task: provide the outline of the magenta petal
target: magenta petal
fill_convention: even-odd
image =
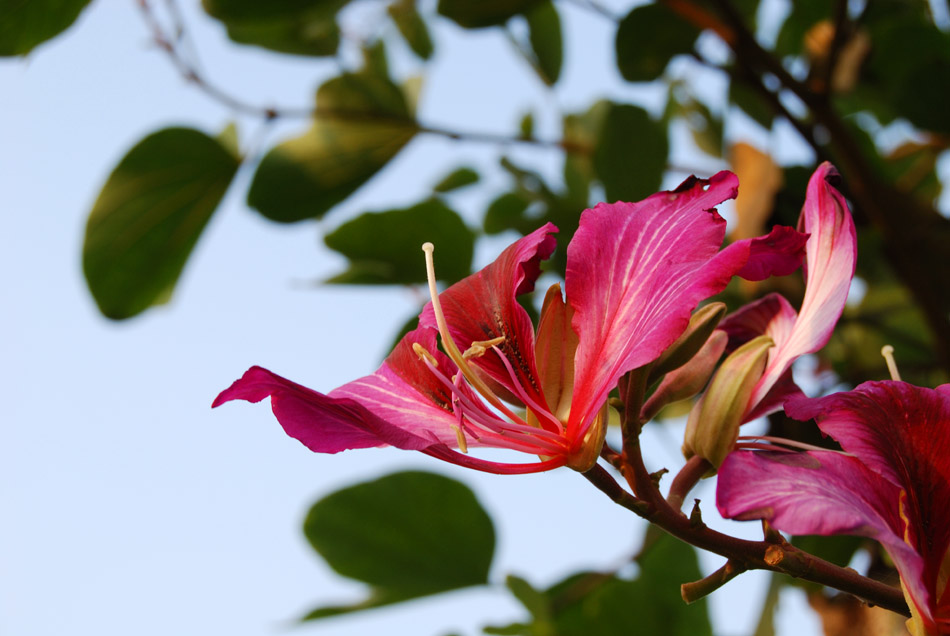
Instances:
[[[260,367],[253,367],[217,397],[212,406],[216,407],[226,402],[237,399],[258,402],[267,397],[271,398],[272,410],[287,434],[297,439],[314,452],[335,453],[343,450],[390,445],[409,450],[422,450],[437,442],[434,438],[423,438],[406,431],[378,417],[353,399],[329,397],[290,381]]]
[[[792,273],[800,267],[805,256],[805,246],[809,236],[787,226],[775,226],[768,235],[749,239],[744,239],[731,244],[722,252],[725,254],[731,251],[741,251],[746,253],[746,264],[735,274],[745,279],[753,281],[760,281],[773,276],[784,276]]]
[[[718,472],[717,507],[724,517],[736,519],[766,519],[778,529],[793,534],[851,534],[869,537],[878,541],[887,548],[916,604],[924,609],[931,606],[931,596],[922,582],[925,560],[903,541],[903,524],[899,512],[900,489],[865,466],[857,459],[840,453],[819,451],[804,453],[735,451],[728,456]]]
[[[799,356],[817,351],[826,344],[844,308],[855,269],[857,244],[854,224],[843,197],[830,183],[838,178],[834,167],[825,161],[811,177],[798,229],[809,234],[806,250],[806,290],[794,328],[785,341],[776,344],[778,351],[774,358],[774,366],[784,371]]]
[[[907,492],[906,514],[908,518],[910,538],[927,563],[926,583],[935,590],[937,572],[950,543],[950,414],[950,396],[946,391],[923,388],[901,382],[884,381],[864,383],[852,391],[815,399],[791,399],[786,405],[786,412],[796,419],[816,419],[821,430],[835,438],[845,450],[859,458],[864,464]]]
[[[674,191],[660,192],[638,203],[601,204],[583,213],[578,230],[567,250],[566,295],[574,310],[573,325],[580,341],[575,358],[574,402],[570,412],[571,422],[587,420],[602,404],[621,375],[658,357],[683,331],[698,302],[722,290],[735,272],[744,266],[748,255],[738,253],[711,266],[720,248],[726,223],[712,208],[737,193],[737,178],[729,172],[721,172],[707,181],[691,178]]]
[[[512,244],[491,264],[446,289],[439,297],[451,335],[463,353],[473,342],[489,340],[501,336],[506,338],[498,347],[511,364],[516,374],[518,383],[539,403],[545,404],[540,392],[534,356],[534,329],[529,316],[516,300],[516,296],[531,291],[540,272],[540,262],[552,254],[556,246],[554,234],[558,228],[549,223]],[[496,354],[490,352],[480,357],[471,359],[471,363],[513,394],[518,393],[504,364]],[[434,312],[429,302],[420,316],[420,326],[436,327]]]

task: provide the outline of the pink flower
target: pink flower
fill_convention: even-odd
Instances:
[[[728,456],[719,471],[717,503],[722,516],[739,519],[768,519],[776,528],[794,534],[854,534],[876,539],[888,550],[898,570],[914,616],[909,625],[915,636],[950,634],[950,553],[950,384],[929,390],[901,382],[888,381],[863,383],[856,390],[816,399],[797,397],[787,401],[786,412],[800,421],[815,418],[822,431],[836,439],[848,454],[816,450],[805,453],[737,451]]]
[[[318,453],[388,445],[422,452],[462,466],[495,473],[537,472],[565,465],[583,471],[595,463],[605,435],[607,395],[623,374],[657,358],[684,330],[696,304],[723,289],[734,274],[757,280],[775,273],[788,274],[800,265],[805,237],[790,228],[776,228],[768,237],[739,241],[720,251],[726,222],[711,208],[736,194],[737,179],[724,171],[707,180],[689,179],[673,192],[660,192],[639,203],[602,204],[584,212],[567,253],[566,302],[557,284],[547,293],[537,332],[515,296],[533,290],[541,264],[555,250],[554,225],[548,224],[509,246],[492,264],[437,294],[431,252],[427,255],[432,301],[423,310],[418,328],[404,337],[377,371],[323,395],[255,366],[216,398],[213,407],[237,398],[255,402],[269,396],[274,413],[287,433]],[[506,464],[473,457],[466,450],[477,447],[501,448],[541,457],[539,461]]]
[[[790,370],[792,363],[800,356],[818,351],[828,342],[836,323],[843,311],[856,264],[857,244],[854,224],[843,195],[831,184],[839,179],[838,173],[830,163],[821,164],[810,179],[798,229],[807,234],[805,270],[806,290],[800,311],[796,312],[784,297],[774,293],[746,306],[723,320],[719,327],[729,333],[731,347],[763,334],[772,337],[775,346],[770,350],[765,370],[750,396],[742,421],[748,421],[780,409],[785,398],[802,393],[792,380]]]

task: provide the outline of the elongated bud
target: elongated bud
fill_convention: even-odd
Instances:
[[[565,465],[579,472],[586,472],[595,464],[603,446],[608,425],[609,413],[609,408],[606,402],[595,417],[594,421],[589,428],[582,441],[580,448],[571,455]]]
[[[763,335],[748,342],[728,356],[717,372],[704,395],[694,406],[689,415],[685,437],[683,451],[686,456],[699,455],[717,468],[733,448],[738,437],[739,427],[746,412],[748,403],[756,383],[764,372],[769,350],[774,344],[771,338]]]
[[[726,304],[719,302],[715,302],[701,308],[692,315],[685,331],[654,363],[651,370],[648,386],[651,385],[663,375],[685,364],[694,357],[707,341],[726,312]]]
[[[691,397],[701,391],[711,376],[728,342],[728,335],[722,331],[714,331],[700,350],[684,365],[666,374],[661,383],[646,402],[641,412],[641,421],[650,421],[665,405]]]

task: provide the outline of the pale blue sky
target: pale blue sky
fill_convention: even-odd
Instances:
[[[266,222],[243,205],[249,174],[244,170],[203,236],[169,305],[119,325],[99,316],[87,292],[79,267],[85,218],[110,168],[140,137],[167,125],[188,125],[216,134],[235,115],[184,83],[163,54],[154,48],[134,2],[97,0],[66,35],[39,48],[26,59],[0,60],[0,215],[0,273],[5,299],[0,315],[3,400],[0,457],[0,633],[20,636],[218,634],[256,636],[285,632],[294,618],[319,603],[355,599],[361,591],[336,576],[308,549],[299,528],[310,503],[334,489],[397,469],[421,468],[453,475],[471,485],[495,519],[499,538],[493,580],[515,571],[542,587],[581,567],[611,567],[635,547],[642,526],[568,469],[525,477],[478,475],[408,452],[378,450],[317,457],[283,434],[265,405],[236,404],[211,412],[210,400],[253,363],[324,391],[376,368],[398,325],[417,310],[416,298],[406,290],[307,286],[306,282],[338,272],[343,263],[321,248],[321,232],[357,212],[413,203],[452,165],[465,162],[491,169],[502,150],[429,138],[416,139],[395,162],[324,222],[282,227]],[[568,67],[555,93],[547,92],[497,33],[471,34],[444,24],[437,37],[439,60],[430,71],[420,113],[430,123],[474,130],[510,131],[528,106],[536,109],[541,133],[557,136],[557,112],[582,109],[595,92],[633,100],[636,91],[612,73],[612,32],[603,18],[565,5]],[[230,46],[219,27],[183,1],[207,74],[252,102],[306,106],[319,79],[335,72],[333,66]],[[457,592],[442,598],[296,628],[294,633],[351,636],[361,634],[434,635],[454,630],[477,635],[479,625],[519,619],[523,611],[501,591]],[[746,634],[756,616],[765,578],[754,572],[713,596],[713,614],[722,634]],[[677,465],[679,442],[673,429],[651,441],[653,467]],[[791,596],[783,606],[787,633],[805,633],[793,617],[803,600]],[[523,147],[517,154],[556,173],[556,159]],[[466,195],[455,202],[474,220],[486,196]],[[291,121],[270,132],[270,142],[306,125]],[[258,122],[240,119],[243,143],[256,133]],[[686,155],[689,164],[716,170],[713,160]],[[502,243],[494,241],[478,254],[484,263]],[[407,70],[410,58],[396,50],[398,72]],[[713,556],[703,560],[708,571],[722,563]],[[708,487],[702,494],[712,517],[712,496]]]

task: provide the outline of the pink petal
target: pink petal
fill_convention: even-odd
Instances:
[[[776,381],[791,365],[793,361],[802,355],[816,352],[826,344],[844,308],[855,267],[857,244],[854,224],[844,198],[830,183],[838,179],[837,171],[826,161],[816,170],[809,182],[806,199],[799,222],[799,230],[810,234],[806,247],[806,289],[803,301],[793,328],[782,340],[776,340],[776,351],[770,359],[766,375],[753,398],[764,396],[772,382]]]
[[[440,300],[452,338],[463,353],[474,341],[482,341],[504,336],[506,341],[497,346],[512,365],[519,383],[536,402],[544,404],[539,387],[534,356],[534,328],[528,315],[516,300],[516,296],[531,291],[540,272],[540,262],[549,257],[556,247],[554,233],[558,228],[549,223],[506,248],[493,263],[453,285],[439,295]],[[471,363],[513,394],[518,393],[504,364],[493,351],[472,359]],[[436,327],[434,312],[430,302],[420,315],[420,326]]]
[[[899,510],[900,489],[868,468],[857,459],[840,453],[819,451],[805,453],[736,451],[730,454],[718,471],[717,506],[724,517],[738,519],[767,519],[774,527],[791,534],[851,534],[869,537],[885,546],[895,563],[915,603],[929,614],[931,595],[922,581],[925,560],[902,540],[903,526]]]
[[[576,356],[574,399],[570,416],[572,425],[588,420],[600,407],[621,375],[658,357],[683,331],[698,302],[722,290],[735,272],[746,264],[749,254],[737,251],[709,265],[720,250],[726,223],[712,208],[737,193],[737,178],[729,172],[722,172],[707,180],[689,179],[676,190],[656,194],[638,203],[601,204],[583,213],[578,230],[567,250],[566,295],[575,312],[572,324],[581,341]]]
[[[930,589],[935,589],[938,569],[950,544],[950,413],[950,395],[943,391],[918,387],[902,382],[866,382],[853,391],[833,394],[819,399],[792,399],[786,405],[786,411],[792,418],[805,420],[816,418],[822,431],[835,438],[844,448],[886,479],[907,492],[906,512],[911,540],[928,564],[925,581]]]
[[[324,395],[285,379],[261,367],[253,367],[217,397],[212,406],[216,407],[226,402],[237,399],[258,402],[269,396],[273,412],[288,435],[297,439],[314,452],[336,453],[342,450],[390,445],[409,450],[422,450],[438,442],[434,437],[420,437],[391,424],[375,415],[358,402],[348,398],[336,398]]]
[[[787,226],[774,226],[769,235],[736,241],[723,250],[723,254],[735,251],[745,253],[746,264],[735,274],[745,279],[753,281],[761,281],[773,276],[784,276],[792,273],[800,267],[805,254],[805,246],[809,236]]]

